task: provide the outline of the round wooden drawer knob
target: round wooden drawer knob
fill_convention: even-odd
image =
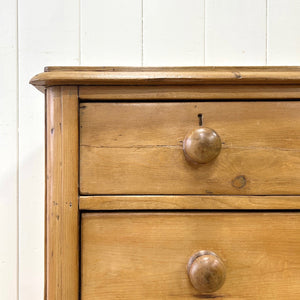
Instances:
[[[188,263],[187,269],[189,278],[191,283],[195,289],[202,293],[210,293],[215,291],[221,288],[224,283],[225,279],[225,266],[222,260],[214,253],[210,251],[202,250],[197,253],[191,257]]]
[[[195,130],[194,130],[185,137],[183,144],[183,150],[185,155],[187,159],[199,163],[207,163],[209,162],[218,156],[221,150],[221,140],[218,134],[212,129],[205,127],[201,127]]]

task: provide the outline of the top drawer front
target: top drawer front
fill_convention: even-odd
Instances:
[[[248,194],[256,195],[273,194],[286,195],[300,193],[300,102],[285,101],[281,102],[209,102],[167,103],[82,103],[80,109],[80,194]],[[212,128],[220,135],[222,142],[222,149],[219,156],[209,163],[196,165],[187,162],[183,153],[183,141],[187,133],[199,127],[198,114],[202,114],[203,126]]]

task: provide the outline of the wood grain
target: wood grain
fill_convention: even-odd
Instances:
[[[236,209],[261,210],[265,209],[272,210],[300,209],[300,196],[242,196],[190,195],[160,195],[156,196],[146,195],[132,195],[128,196],[120,195],[114,196],[80,196],[79,201],[79,208],[82,210],[144,210],[150,209],[157,210],[168,210],[199,209],[228,210]]]
[[[170,213],[166,214],[116,213],[99,214],[95,213],[83,213],[82,218],[82,272],[81,276],[82,284],[81,296],[83,300],[100,299],[207,299],[211,298],[230,299],[286,299],[297,300],[300,296],[300,258],[299,254],[300,244],[300,219],[298,213],[255,213],[251,214],[243,213]],[[217,254],[223,261],[227,270],[224,286],[218,291],[208,295],[201,295],[191,286],[187,274],[187,263],[191,256],[199,250],[209,250]]]
[[[266,69],[254,67],[243,68],[231,67],[224,68],[212,67],[193,68],[189,69],[177,67],[164,69],[165,68],[135,69],[131,71],[115,68],[112,70],[96,71],[92,69],[86,69],[84,68],[80,71],[71,71],[68,67],[65,71],[63,68],[42,73],[35,76],[31,79],[30,83],[40,89],[47,86],[64,85],[179,85],[214,84],[300,84],[300,67],[272,68],[270,67]]]
[[[186,159],[191,162],[197,164],[206,164],[214,160],[218,156],[220,152],[222,147],[222,143],[220,138],[216,132],[210,128],[202,126],[202,116],[201,114],[197,116],[200,117],[199,122],[200,127],[196,129],[187,134],[183,142],[183,148],[184,154]]]
[[[289,102],[230,102],[150,103],[82,103],[80,110],[80,165],[81,169],[80,180],[80,194],[190,194],[285,195],[300,194],[300,137],[299,102]],[[212,162],[196,166],[188,163],[183,155],[182,142],[189,131],[199,127],[198,113],[202,113],[204,126],[214,129],[219,135],[223,144],[220,155]]]
[[[77,87],[55,87],[47,89],[47,104],[46,108],[47,112],[46,135],[47,150],[46,157],[47,170],[46,191],[46,257],[45,263],[46,285],[46,299],[53,300],[78,299],[79,289],[79,226],[78,203],[78,91]]]
[[[220,258],[212,251],[201,250],[193,255],[190,259],[187,266],[187,270],[190,281],[194,288],[198,290],[201,294],[205,294],[214,292],[221,288],[224,283],[226,276],[226,269],[224,264],[221,258]]]
[[[202,99],[206,100],[235,99],[242,101],[247,101],[250,99],[300,99],[300,85],[189,85],[182,85],[172,86],[168,85],[166,86],[85,86],[79,86],[79,97],[83,100],[103,100],[114,101],[119,100],[147,100],[151,101],[156,100],[187,100],[191,99],[198,100]]]

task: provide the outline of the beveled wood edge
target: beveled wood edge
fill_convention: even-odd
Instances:
[[[46,72],[38,74],[31,79],[30,83],[42,91],[44,87],[63,85],[157,85],[191,85],[214,84],[261,84],[265,85],[272,84],[300,84],[300,67],[175,67],[155,68],[121,67],[117,68],[109,67],[96,68],[80,67],[73,68],[71,67],[47,67]]]
[[[96,210],[198,210],[229,210],[233,209],[238,210],[281,210],[300,209],[300,196],[270,196],[218,195],[135,195],[128,195],[124,196],[120,195],[108,196],[80,196],[79,201],[79,209],[91,211]]]
[[[300,99],[300,84],[298,85],[184,85],[170,86],[172,85],[160,86],[79,86],[79,96],[80,100],[94,101],[101,100],[106,100],[110,101],[119,100],[187,100],[199,100],[203,99],[208,100],[230,100],[234,99],[244,101],[251,99],[261,100],[262,99]]]

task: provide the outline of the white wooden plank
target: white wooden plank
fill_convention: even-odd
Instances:
[[[44,276],[44,154],[44,96],[28,83],[33,75],[42,71],[45,65],[78,65],[79,61],[79,0],[55,0],[49,1],[21,0],[19,4],[19,97],[19,123],[20,127],[19,138],[19,159],[20,163],[19,182],[19,236],[20,270],[19,278],[20,300],[24,299],[43,300]]]
[[[211,0],[206,1],[205,24],[206,33],[205,62],[206,65],[265,65],[266,61],[266,0]]]
[[[128,65],[137,66],[141,65],[142,59],[142,0],[132,0],[128,1],[120,0],[81,0],[81,38],[82,42],[81,47],[82,65],[95,65],[99,66],[120,65]]]
[[[16,300],[18,296],[18,225],[17,220],[18,216],[17,203],[18,203],[17,192],[18,183],[17,170],[18,166],[17,161],[17,143],[18,139],[17,126],[17,26],[17,8],[16,1],[10,1],[0,0],[0,70],[0,84],[1,96],[0,101],[1,105],[0,116],[0,160],[1,164],[0,173],[0,236],[1,240],[0,247],[0,299],[11,300]]]
[[[268,0],[268,65],[300,65],[300,0]]]
[[[145,66],[196,66],[204,64],[204,0],[144,0],[143,9],[143,58]]]

